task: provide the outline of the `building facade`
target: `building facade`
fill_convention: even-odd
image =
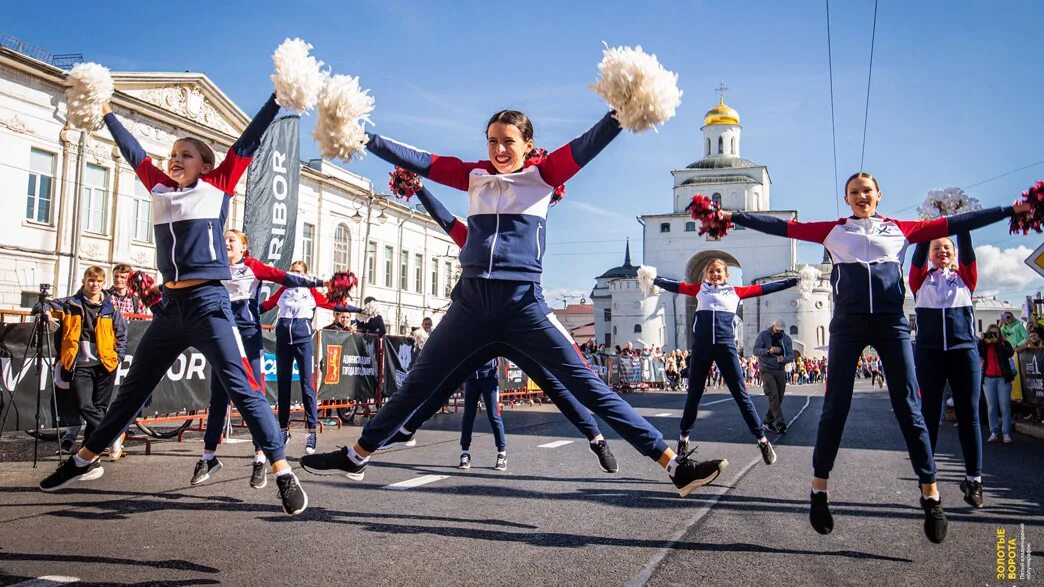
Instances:
[[[106,128],[83,133],[66,125],[65,70],[8,49],[0,47],[0,183],[13,210],[0,221],[0,310],[26,309],[36,302],[39,284],[51,284],[53,295],[64,296],[76,292],[86,266],[125,263],[156,274],[149,195],[121,156]],[[408,332],[409,326],[418,326],[425,315],[437,321],[449,304],[449,291],[459,275],[456,244],[422,211],[375,193],[374,183],[328,162],[315,159],[301,164],[295,257],[307,261],[313,274],[328,275],[341,270],[354,270],[363,283],[359,293],[377,298],[390,332]],[[112,72],[116,90],[112,100],[113,109],[161,169],[176,138],[194,135],[208,143],[221,158],[249,122],[249,117],[202,73]],[[228,228],[242,228],[245,176],[231,201]],[[330,321],[329,313],[316,317],[320,325]]]

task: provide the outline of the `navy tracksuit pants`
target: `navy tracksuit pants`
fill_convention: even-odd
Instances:
[[[464,278],[459,281],[452,293],[453,303],[430,337],[399,391],[391,397],[364,428],[358,444],[365,450],[374,451],[387,442],[420,406],[445,383],[461,364],[476,359],[468,368],[473,372],[483,363],[501,354],[517,364],[520,357],[527,357],[541,364],[582,402],[643,454],[657,460],[668,448],[659,431],[638,415],[630,405],[608,387],[586,364],[570,338],[545,304],[539,283],[533,282]],[[498,343],[505,345],[502,353],[493,347]]]
[[[921,394],[922,413],[928,430],[933,454],[937,445],[939,424],[943,406],[945,384],[949,382],[958,428],[958,435],[965,464],[966,475],[976,477],[981,475],[982,463],[982,442],[980,424],[979,405],[981,393],[981,365],[977,348],[946,350],[916,349],[916,372]]]
[[[828,376],[813,458],[814,477],[827,479],[834,465],[852,399],[856,364],[866,346],[873,346],[881,359],[893,411],[902,431],[914,471],[922,484],[934,483],[936,470],[928,429],[925,424],[917,391],[917,383],[908,320],[901,314],[843,314],[833,316],[830,325],[830,341],[828,353]]]
[[[499,387],[497,379],[467,379],[464,385],[464,400],[465,404],[461,432],[460,442],[462,451],[467,452],[470,448],[474,423],[477,412],[477,406],[480,396],[485,406],[487,415],[492,431],[496,448],[498,452],[506,451],[506,440],[504,426],[499,407]]]
[[[228,394],[218,378],[211,378],[211,395],[206,428],[204,435],[204,451],[214,451],[220,442],[228,412]],[[239,331],[245,352],[250,364],[252,373],[263,394],[265,390],[264,375],[261,363],[263,352],[263,340],[260,328],[254,327],[240,328]],[[255,450],[262,450],[255,440]]]
[[[283,429],[288,428],[290,419],[291,391],[293,363],[297,362],[307,429],[315,430],[317,426],[317,397],[313,382],[313,344],[311,336],[294,339],[292,343],[282,329],[277,329],[276,361],[278,385],[278,414],[279,426]]]
[[[108,412],[85,445],[91,453],[99,454],[117,438],[134,420],[167,370],[184,350],[190,347],[200,350],[211,366],[211,376],[219,379],[246,423],[252,436],[272,463],[285,458],[283,445],[275,418],[262,389],[255,380],[234,320],[227,290],[220,282],[214,281],[183,289],[163,289],[162,301],[152,307],[153,318],[135,351],[135,358]]]
[[[686,401],[680,424],[680,436],[688,437],[698,417],[698,408],[705,390],[707,377],[710,371],[712,363],[717,363],[719,370],[749,429],[756,439],[763,438],[762,422],[750,396],[746,389],[736,347],[732,344],[718,344],[695,345],[690,355],[688,388]]]
[[[601,432],[591,412],[549,372],[537,362],[524,355],[517,355],[518,360],[515,364],[533,380],[560,411],[589,441],[600,435]],[[474,358],[463,363],[447,378],[445,383],[423,404],[413,414],[403,427],[409,431],[414,432],[439,411],[463,380],[481,366],[481,362],[474,368],[468,368],[477,361]],[[506,346],[499,343],[490,347],[496,356],[504,356]]]

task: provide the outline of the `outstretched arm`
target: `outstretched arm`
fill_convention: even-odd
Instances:
[[[657,286],[677,294],[681,294],[690,296],[694,296],[698,294],[702,284],[694,284],[686,282],[678,281],[662,277],[656,277],[652,283]]]
[[[320,292],[314,289],[309,289],[312,295],[317,307],[340,312],[346,312],[357,313],[362,311],[362,309],[353,305],[347,304],[336,304]]]
[[[461,222],[451,213],[443,205],[426,187],[422,187],[416,194],[424,207],[436,222],[454,241],[459,247],[463,247],[466,241],[467,235],[467,228],[465,224]]]
[[[322,279],[293,272],[287,272],[266,264],[252,257],[244,257],[243,262],[253,271],[254,275],[258,280],[278,283],[286,287],[322,287],[325,283]]]
[[[108,103],[104,103],[102,108],[105,124],[117,145],[122,155],[148,190],[152,190],[157,184],[173,187],[177,185],[173,180],[155,166],[145,152],[135,137],[129,133],[116,116]]]
[[[614,116],[615,112],[611,111],[602,117],[597,123],[584,133],[551,153],[545,158],[536,163],[542,177],[547,184],[554,187],[563,184],[577,173],[597,155],[621,132],[622,128]]]
[[[495,170],[489,162],[463,162],[459,158],[436,155],[380,135],[368,135],[367,149],[381,159],[439,183],[462,190],[467,190],[469,185],[469,175],[472,169],[480,168],[495,174]]]
[[[238,140],[230,148],[225,158],[219,166],[202,178],[227,194],[234,194],[235,187],[242,175],[246,170],[260,145],[263,135],[275,119],[279,111],[279,107],[273,93],[252,120]],[[287,163],[297,165],[296,161]]]
[[[740,299],[744,299],[773,293],[787,289],[796,286],[799,281],[796,277],[789,279],[770,282],[763,284],[748,286],[739,286],[733,288]]]
[[[963,281],[970,291],[974,292],[977,286],[977,266],[976,257],[971,236],[969,232],[961,232],[956,235],[958,254],[958,267],[957,271]]]
[[[280,287],[267,299],[261,304],[261,312],[267,312],[271,310],[276,307],[281,296],[284,292],[286,288],[284,287]]]
[[[720,216],[726,220],[731,219],[735,224],[743,226],[769,234],[799,240],[822,243],[834,228],[844,221],[800,222],[795,220],[787,221],[773,216],[744,212],[719,211]]]
[[[919,221],[907,221],[895,220],[896,224],[900,227],[909,242],[914,243],[926,242],[952,234],[966,232],[986,226],[1027,210],[1030,206],[1022,204],[1015,206],[1002,206],[967,212],[951,216]]]

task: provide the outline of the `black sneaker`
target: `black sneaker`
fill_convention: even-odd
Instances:
[[[300,462],[303,468],[313,474],[326,475],[344,475],[349,479],[358,481],[363,479],[367,463],[355,464],[348,456],[348,447],[343,447],[339,450],[330,452],[302,456]]]
[[[964,496],[964,500],[970,505],[976,508],[983,508],[983,491],[982,484],[977,481],[968,481],[967,479],[960,482],[960,488]]]
[[[506,455],[502,453],[498,453],[497,455],[494,469],[499,471],[503,471],[507,469]]]
[[[607,443],[604,439],[599,441],[589,443],[590,448],[597,456],[601,469],[605,472],[610,473],[614,473],[618,471],[618,464],[616,459],[610,450]]]
[[[263,462],[255,462],[252,465],[252,472],[250,480],[250,485],[252,488],[259,489],[266,487],[267,483],[267,473],[268,469],[267,465],[267,461]]]
[[[676,453],[678,456],[686,455],[690,452],[689,448],[689,444],[688,440],[683,440],[679,439],[678,441]]]
[[[773,423],[763,423],[763,429],[775,433],[781,433],[777,425]]]
[[[308,504],[308,500],[307,495],[301,486],[296,476],[292,472],[288,474],[276,476],[276,481],[283,509],[287,515],[294,516],[304,512]]]
[[[465,470],[470,469],[471,456],[467,453],[461,453],[458,468]]]
[[[190,485],[197,485],[202,483],[207,480],[221,469],[222,465],[216,457],[209,460],[200,459],[196,464],[193,476],[190,481]]]
[[[930,541],[934,543],[942,543],[946,536],[948,524],[946,517],[941,505],[941,500],[937,500],[926,498],[922,496],[920,502],[925,514],[924,528],[925,534]]]
[[[833,520],[829,506],[827,493],[823,492],[820,493],[812,491],[811,496],[810,523],[817,532],[824,535],[832,533],[833,528]]]
[[[39,483],[39,488],[46,492],[51,492],[56,491],[65,487],[76,481],[86,481],[96,479],[102,476],[104,471],[99,461],[95,461],[83,467],[78,467],[75,463],[74,459],[70,457],[53,473]]]
[[[780,434],[784,434],[787,432],[788,428],[786,424],[784,423],[779,423],[776,428],[778,433]]]
[[[728,461],[724,459],[717,459],[700,462],[690,459],[684,455],[678,455],[677,460],[677,466],[671,478],[682,497],[686,496],[694,490],[711,482],[728,466]]]
[[[316,432],[309,432],[307,436],[305,452],[308,454],[313,454],[316,452],[317,442],[317,436]]]
[[[776,462],[777,456],[771,443],[766,440],[764,443],[758,442],[758,446],[765,464],[770,465]]]
[[[397,446],[414,447],[417,443],[414,437],[415,433],[405,434],[401,430],[396,432],[394,436],[384,445],[380,449],[385,449]]]

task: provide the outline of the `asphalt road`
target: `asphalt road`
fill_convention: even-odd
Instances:
[[[5,460],[0,469],[0,584],[55,585],[66,579],[80,584],[139,585],[269,584],[466,585],[942,585],[1013,584],[996,578],[998,530],[1029,552],[1030,563],[1018,562],[1016,571],[1033,575],[1019,584],[1044,584],[1044,442],[1020,436],[1011,446],[986,445],[986,508],[974,511],[963,503],[957,485],[963,473],[955,429],[944,424],[938,453],[941,489],[951,526],[945,544],[933,545],[924,537],[916,483],[885,392],[858,389],[831,487],[836,531],[826,537],[814,533],[807,521],[809,473],[822,387],[791,388],[784,406],[792,428],[775,442],[780,460],[766,467],[729,394],[709,392],[694,434],[702,458],[727,458],[731,465],[717,482],[681,499],[657,464],[643,457],[603,426],[622,468],[617,474],[603,474],[583,438],[551,407],[520,407],[504,411],[509,443],[507,472],[493,471],[495,450],[483,413],[477,422],[471,471],[456,470],[460,414],[440,415],[418,434],[418,447],[387,450],[375,457],[362,482],[298,472],[311,501],[307,513],[292,519],[282,514],[273,482],[262,491],[249,488],[250,443],[224,444],[218,454],[226,467],[201,487],[187,484],[202,445],[197,438],[154,445],[152,457],[133,446],[131,457],[105,467],[104,477],[56,494],[39,493],[34,484],[57,464],[52,456],[35,471],[12,447],[23,440],[0,441]],[[648,393],[625,396],[671,439],[675,437],[684,394]],[[352,442],[360,429],[347,427],[320,435],[320,450]],[[304,433],[292,438],[289,454],[303,454]],[[766,399],[757,392],[755,403],[763,414]]]

